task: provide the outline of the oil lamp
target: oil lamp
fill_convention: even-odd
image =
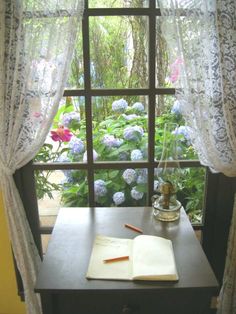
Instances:
[[[162,153],[157,169],[159,185],[155,195],[152,197],[153,211],[154,217],[159,220],[164,221],[174,221],[180,218],[180,209],[182,205],[176,198],[176,193],[179,185],[181,181],[181,171],[178,159],[177,148],[177,138],[176,134],[177,124],[173,123],[166,123],[164,130],[164,137]]]

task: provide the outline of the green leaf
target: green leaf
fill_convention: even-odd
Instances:
[[[138,185],[137,185],[135,189],[139,192],[141,192],[146,193],[147,189],[147,185],[145,184],[140,184]]]
[[[115,178],[119,173],[119,170],[113,170],[115,171],[110,171],[109,173],[109,177],[111,178]]]

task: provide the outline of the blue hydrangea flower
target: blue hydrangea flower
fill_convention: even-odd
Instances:
[[[80,122],[80,114],[77,112],[68,112],[70,113],[65,113],[62,118],[62,123],[65,127],[69,127],[70,123],[74,120],[78,122]]]
[[[130,140],[135,141],[139,140],[143,136],[144,132],[142,128],[142,127],[135,125],[137,126],[130,126],[124,129],[124,131],[123,135],[126,140]]]
[[[137,181],[135,181],[139,184],[145,184],[147,183],[148,173],[147,169],[139,169],[137,172]]]
[[[183,135],[189,146],[191,143],[190,132],[190,128],[187,126],[180,126],[174,131],[172,132],[176,135]]]
[[[123,172],[122,176],[126,183],[130,185],[131,183],[136,181],[137,175],[135,170],[133,169],[127,169]]]
[[[98,197],[102,197],[106,195],[107,191],[106,184],[103,180],[99,179],[94,181],[94,186],[95,198],[97,199]]]
[[[80,154],[84,152],[85,148],[85,146],[82,140],[76,137],[73,137],[70,141],[68,146],[70,150],[71,153],[74,154]]]
[[[124,114],[121,116],[123,116],[125,120],[129,121],[137,118],[139,116],[135,114],[130,114],[128,115]]]
[[[70,160],[67,155],[66,153],[62,153],[57,159],[56,161],[59,162],[63,163],[66,162],[70,162]],[[62,170],[62,171],[65,176],[69,175],[70,171],[71,170]]]
[[[171,108],[171,113],[178,115],[181,115],[182,113],[181,107],[181,103],[177,100],[176,100],[173,105],[172,110]]]
[[[63,153],[57,158],[57,162],[69,162],[70,160],[67,155],[68,154]]]
[[[113,200],[115,204],[115,205],[119,205],[123,203],[125,200],[125,196],[123,192],[116,192],[113,196]]]
[[[181,159],[181,157],[183,153],[183,151],[182,147],[178,146],[176,147],[176,151],[179,159],[180,157]]]
[[[131,197],[136,200],[139,200],[143,198],[144,193],[142,192],[137,191],[136,187],[133,187],[131,191]]]
[[[71,184],[75,184],[79,182],[78,179],[77,174],[79,173],[75,170],[63,170],[62,172],[64,173],[64,177],[61,181],[61,182],[59,183],[64,185],[65,188],[65,186],[69,187],[69,183],[71,186]]]
[[[142,177],[141,175],[137,177],[137,184],[146,184],[147,182],[147,177],[143,176]]]
[[[133,109],[139,112],[143,112],[144,110],[144,106],[141,102],[137,102],[133,104],[132,107]]]
[[[131,155],[131,160],[134,161],[141,160],[143,159],[143,155],[141,151],[142,150],[136,149],[134,150],[132,150]]]
[[[74,179],[73,175],[74,171],[70,170],[68,170],[64,171],[64,173],[66,178],[65,179],[65,183],[74,183]]]
[[[119,155],[119,160],[122,161],[127,161],[129,157],[128,153],[126,152],[120,152]]]
[[[123,142],[123,140],[121,139],[117,139],[112,135],[104,135],[103,139],[102,141],[104,145],[110,148],[115,147],[119,147]]]
[[[156,191],[158,189],[159,185],[159,181],[158,180],[154,180],[154,191]]]
[[[98,153],[94,150],[93,151],[93,160],[96,161],[98,157]],[[87,162],[87,152],[86,150],[83,156],[83,162]]]
[[[127,101],[122,98],[122,99],[117,100],[112,103],[112,109],[114,112],[121,113],[125,112],[125,110],[126,110],[128,106]]]

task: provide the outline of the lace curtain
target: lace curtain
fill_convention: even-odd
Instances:
[[[225,267],[223,283],[219,298],[220,301],[217,314],[236,314],[236,198],[235,196],[234,206],[228,242],[229,242],[227,253],[227,257]]]
[[[162,30],[168,46],[168,50],[171,62],[172,80],[175,84],[177,91],[176,95],[179,100],[182,113],[189,128],[192,142],[198,154],[201,164],[208,166],[215,172],[221,172],[228,176],[236,177],[236,4],[235,0],[159,0],[162,17]],[[236,313],[235,304],[233,309],[229,304],[229,300],[236,299],[236,293],[232,285],[230,298],[223,302],[229,294],[231,282],[236,284],[235,265],[236,253],[233,249],[236,245],[236,237],[232,235],[235,231],[235,222],[231,228],[231,237],[229,241],[228,251],[232,253],[227,259],[225,276],[221,295],[218,313],[227,314]],[[227,311],[225,305],[226,301],[228,304]],[[228,284],[228,289],[223,288]],[[236,212],[236,202],[234,210]]]
[[[32,160],[44,142],[58,108],[59,102],[62,96],[67,77],[68,67],[70,63],[81,16],[83,12],[83,0],[5,0],[0,2],[0,180],[12,246],[17,265],[23,280],[27,310],[29,314],[41,314],[41,307],[39,298],[34,292],[34,287],[36,276],[40,262],[40,258],[37,250],[26,218],[24,209],[12,176],[16,170]]]
[[[203,165],[209,166],[214,171],[221,172],[229,176],[236,176],[236,170],[236,70],[235,1],[231,0],[218,1],[210,0],[162,0],[161,4],[162,16],[162,30],[168,45],[171,62],[179,74],[176,78],[177,97],[180,101],[181,108],[187,124],[190,128],[192,142],[198,153],[200,161]],[[216,14],[219,8],[220,15]]]

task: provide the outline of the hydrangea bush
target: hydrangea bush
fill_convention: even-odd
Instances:
[[[131,103],[122,98],[112,102],[105,115],[94,119],[93,124],[93,159],[97,161],[141,161],[147,159],[147,151],[148,133],[147,129],[148,121],[147,113],[144,104],[137,100]],[[53,145],[45,144],[37,156],[35,161],[80,162],[87,162],[87,157],[85,129],[85,120],[81,115],[80,110],[73,105],[71,99],[67,99],[66,103],[61,106],[54,120],[52,133],[56,139],[51,138],[59,145],[57,149],[52,149]],[[136,169],[130,168],[121,170],[100,170],[95,173],[94,184],[95,201],[98,206],[141,206],[146,204],[148,173],[147,169]],[[155,144],[155,155],[158,160],[161,156],[163,141],[163,132],[165,123],[170,122],[178,123],[179,127],[174,132],[179,143],[178,150],[181,159],[192,159],[196,157],[191,144],[189,129],[185,126],[176,100],[168,109],[166,113],[156,117]],[[88,189],[86,171],[72,171],[64,170],[65,178],[60,185],[63,206],[88,206]],[[180,193],[181,200],[188,211],[199,211],[202,205],[203,175],[199,169],[184,169],[183,189]],[[158,170],[154,171],[154,191],[159,187]],[[38,189],[42,188],[42,178],[36,178]],[[37,194],[42,197],[48,190],[40,190]],[[65,142],[63,137],[66,129]]]

